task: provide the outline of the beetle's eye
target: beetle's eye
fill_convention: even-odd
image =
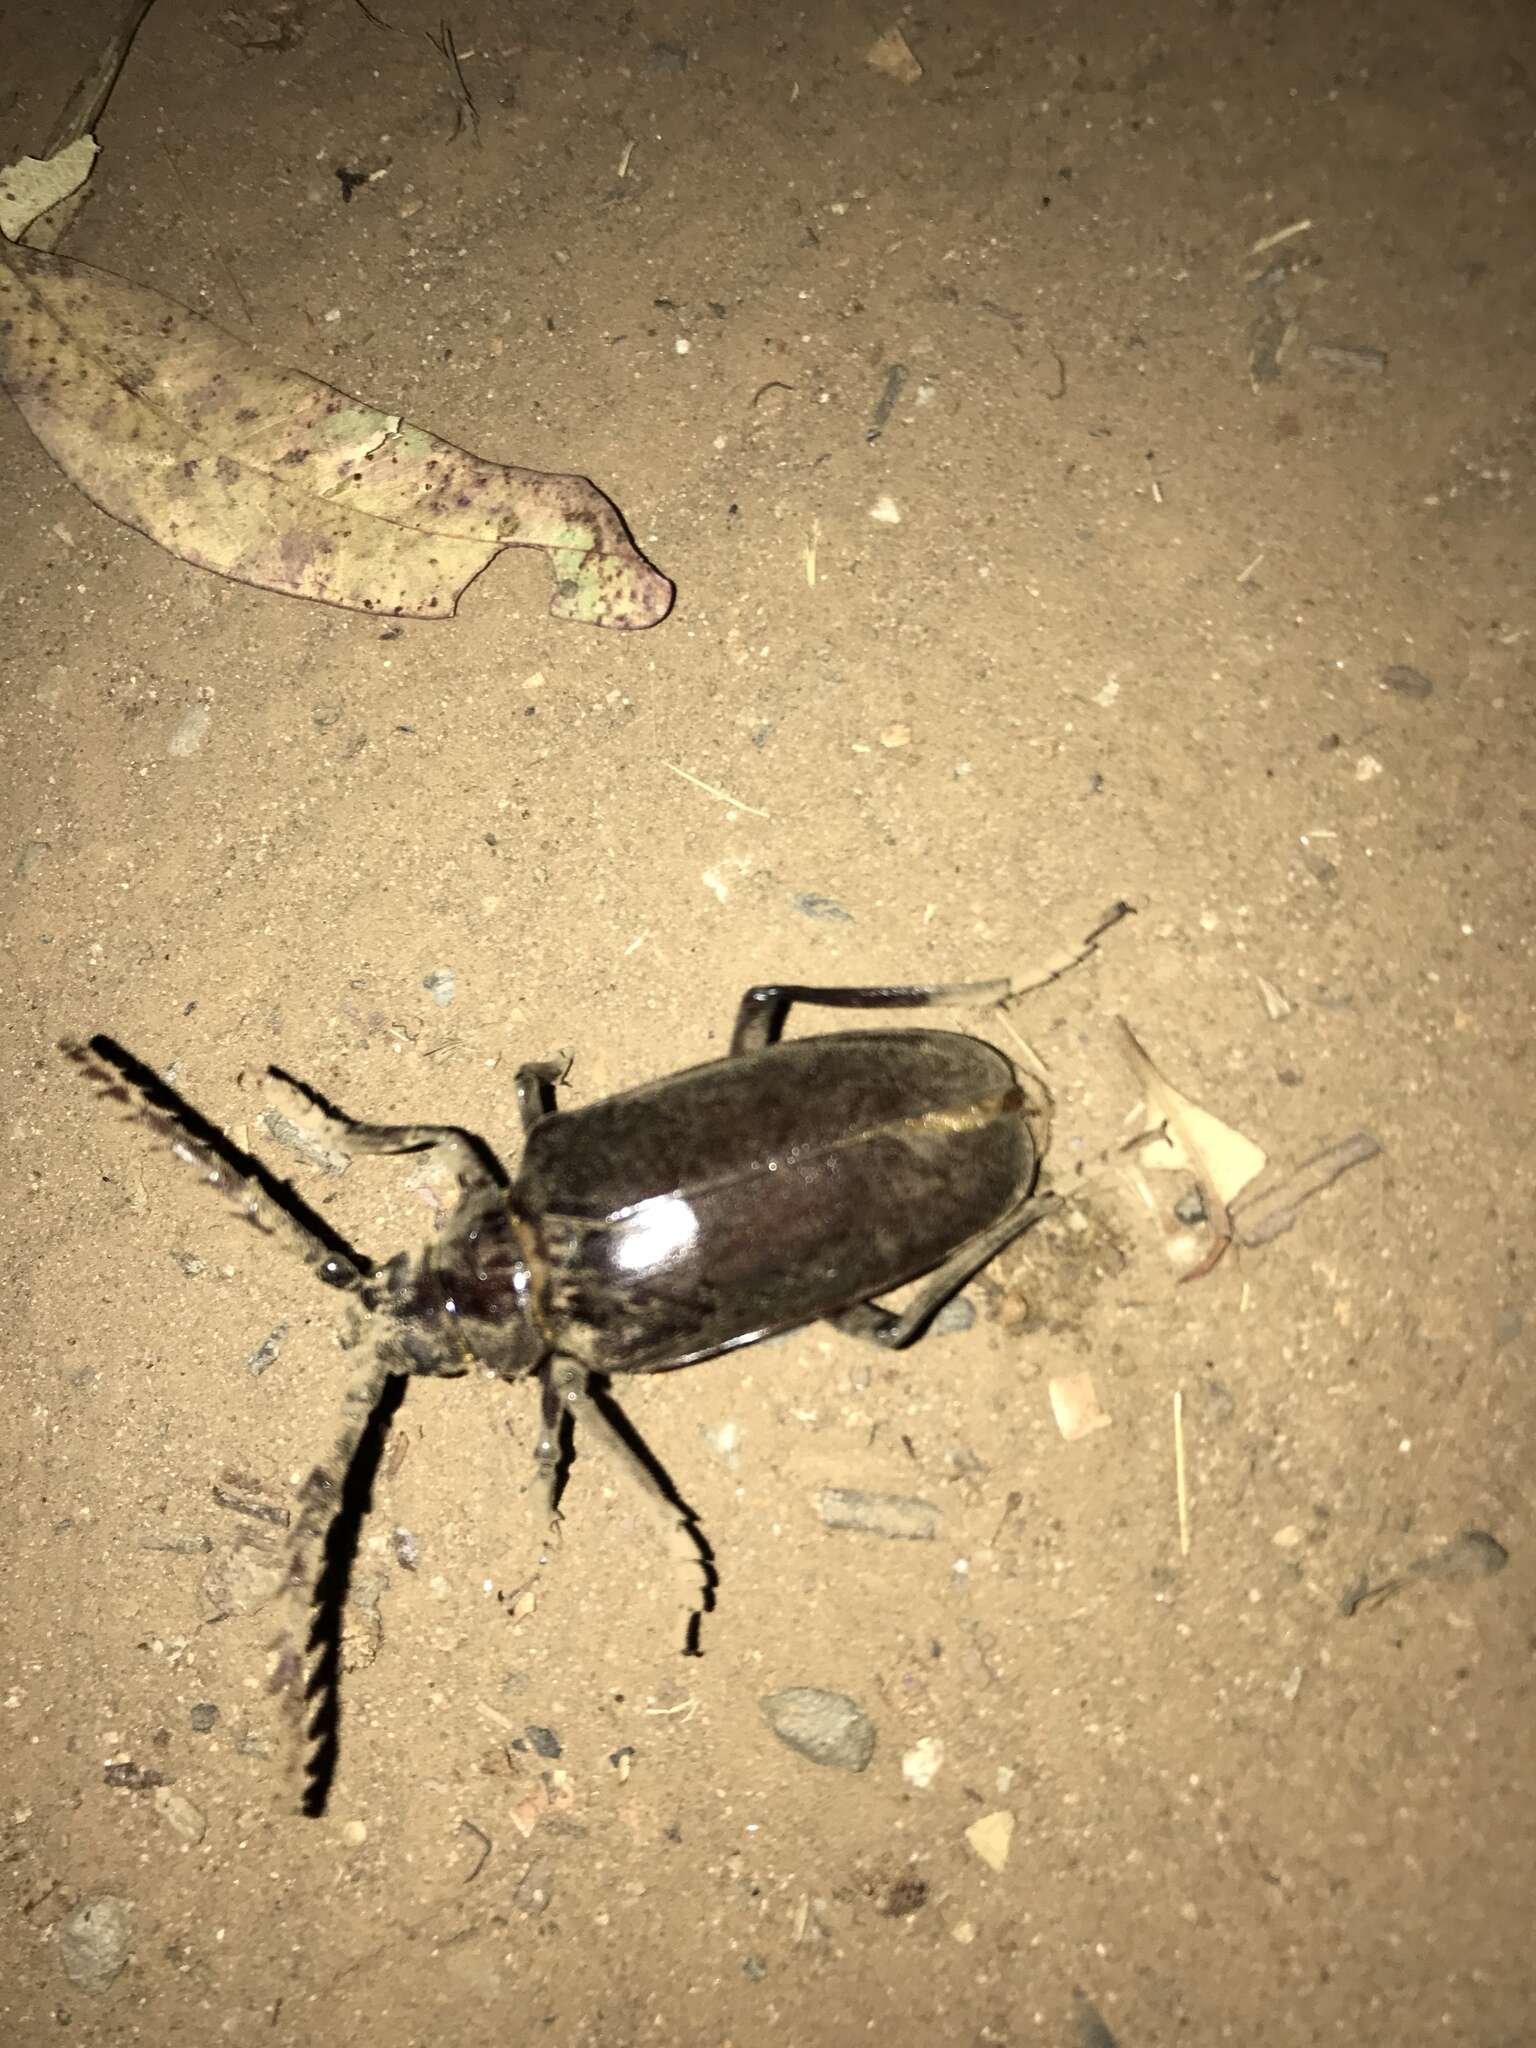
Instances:
[[[337,1287],[347,1287],[351,1285],[354,1277],[352,1269],[348,1263],[334,1257],[328,1257],[319,1265],[318,1276],[323,1283]]]

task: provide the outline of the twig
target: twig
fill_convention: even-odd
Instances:
[[[153,0],[125,0],[120,19],[93,65],[81,80],[44,144],[43,157],[48,158],[95,128],[115,85],[136,33]]]
[[[458,103],[452,141],[463,131],[467,116],[475,141],[479,142],[480,116],[474,98],[468,87],[456,47],[452,25],[443,17],[438,35],[428,34],[428,39],[442,56],[451,74]]]
[[[729,806],[765,820],[769,819],[769,813],[747,803],[715,785],[704,781],[678,765],[669,761],[663,763],[669,770],[711,797]]]
[[[492,1839],[472,1821],[465,1819],[460,1819],[460,1830],[474,1836],[482,1845],[482,1851],[474,1867],[462,1881],[471,1884],[480,1874],[492,1853],[493,1847]]]
[[[1261,238],[1251,246],[1248,255],[1255,256],[1264,253],[1299,234],[1309,231],[1313,224],[1309,217],[1294,222],[1287,226]]]
[[[80,80],[44,144],[42,154],[46,160],[93,130],[114,88],[139,27],[153,0],[125,0],[118,22],[90,70]],[[27,229],[20,239],[27,247],[45,251],[53,249],[75,217],[84,196],[84,187],[68,196]]]
[[[1177,1388],[1173,1396],[1175,1467],[1179,1535],[1181,1556],[1187,1557],[1190,1553],[1190,1525],[1183,1420],[1183,1399],[1182,1388]]]

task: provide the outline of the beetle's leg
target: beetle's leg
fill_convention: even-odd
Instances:
[[[498,1184],[484,1155],[470,1135],[458,1128],[429,1125],[384,1125],[353,1121],[311,1088],[278,1069],[271,1069],[263,1080],[263,1093],[277,1111],[340,1157],[421,1153],[435,1153],[444,1169],[455,1176],[461,1191],[477,1190]]]
[[[514,1083],[518,1110],[525,1135],[544,1116],[554,1113],[556,1108],[554,1093],[555,1085],[563,1078],[566,1068],[560,1062],[534,1062],[525,1064],[517,1070]]]
[[[263,1235],[281,1238],[327,1284],[354,1291],[360,1285],[366,1263],[356,1258],[316,1213],[257,1160],[244,1153],[147,1066],[109,1038],[97,1034],[86,1047],[66,1041],[60,1048],[85,1072],[105,1098],[128,1105],[130,1115],[154,1132]]]
[[[571,1410],[567,1397],[570,1392],[578,1398],[585,1390],[585,1371],[564,1360],[554,1359],[541,1366],[537,1373],[540,1389],[540,1432],[534,1451],[536,1479],[544,1492],[551,1524],[559,1520],[558,1501],[562,1486],[566,1426]]]
[[[766,985],[750,988],[741,999],[728,1051],[733,1058],[760,1051],[778,1040],[791,1007],[799,1003],[831,1008],[866,1009],[892,1009],[978,1005],[999,1002],[1013,992],[1012,982],[1005,979],[977,983],[944,985],[827,987],[803,985]]]
[[[825,1320],[844,1333],[889,1349],[902,1349],[920,1337],[939,1310],[960,1288],[1011,1242],[1061,1206],[1057,1197],[1045,1196],[1026,1199],[989,1228],[962,1244],[926,1281],[908,1306],[899,1314],[874,1302],[861,1303]]]
[[[684,1602],[683,1651],[692,1647],[696,1617],[707,1611],[715,1578],[708,1554],[689,1510],[672,1497],[657,1470],[637,1446],[623,1412],[610,1393],[595,1390],[584,1367],[559,1358],[550,1365],[546,1385],[553,1389],[553,1400],[570,1413],[583,1442],[601,1442],[614,1475],[628,1482],[632,1503],[650,1519],[680,1585]]]

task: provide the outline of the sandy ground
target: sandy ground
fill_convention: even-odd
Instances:
[[[550,620],[543,557],[506,554],[446,623],[394,626],[218,581],[97,513],[3,409],[6,1091],[4,2028],[10,2041],[701,2044],[1516,2043],[1532,2028],[1531,986],[1534,48],[1521,5],[958,5],[900,17],[923,76],[908,85],[865,64],[879,9],[458,7],[450,22],[479,125],[461,125],[434,4],[199,7],[159,0],[103,119],[94,190],[65,247],[205,310],[264,349],[496,459],[592,476],[680,591],[666,624],[629,637]],[[361,1539],[330,1808],[310,1821],[277,1804],[259,1544],[292,1487],[331,1436],[342,1372],[330,1297],[81,1085],[55,1041],[108,1030],[229,1128],[254,1134],[251,1076],[275,1060],[365,1117],[458,1122],[516,1159],[515,1064],[568,1054],[570,1106],[718,1051],[749,982],[971,979],[1050,959],[1123,898],[1136,908],[1091,959],[1009,1013],[950,1020],[1042,1061],[1056,1102],[1047,1178],[1082,1204],[972,1287],[977,1324],[889,1358],[822,1330],[627,1392],[628,1411],[702,1521],[721,1577],[700,1660],[675,1656],[673,1587],[598,1458],[577,1461],[555,1552],[526,1491],[535,1399],[480,1379],[409,1386]],[[1122,1014],[1181,1086],[1266,1147],[1277,1174],[1359,1130],[1382,1146],[1274,1240],[1181,1287],[1162,1225],[1184,1183],[1156,1175],[1157,1214],[1104,1169],[1138,1097],[1115,1036]],[[37,149],[94,50],[101,10],[68,4],[49,30],[7,5],[0,151]],[[323,1178],[279,1152],[272,1162],[375,1254],[420,1239],[432,1216],[404,1167]],[[862,1774],[809,1764],[769,1731],[759,1698],[793,1684],[851,1695],[879,1738]],[[814,1499],[829,1484],[924,1499],[940,1518],[931,1543],[829,1531]],[[1064,1441],[1047,1386],[1087,1371],[1111,1426]],[[110,1984],[81,1983],[80,1925],[119,1932]],[[1015,1819],[1005,1867],[989,1869],[965,1831],[997,1812]],[[1173,1400],[1183,1393],[1189,1550],[1176,1516]]]

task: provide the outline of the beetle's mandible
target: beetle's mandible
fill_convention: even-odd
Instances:
[[[982,1039],[937,1029],[854,1029],[784,1042],[779,1034],[794,1004],[865,1011],[998,1002],[1013,992],[1008,982],[922,987],[754,987],[743,996],[726,1056],[573,1111],[554,1111],[555,1066],[524,1065],[514,1085],[526,1142],[517,1175],[509,1181],[482,1142],[457,1128],[356,1123],[282,1074],[283,1110],[336,1155],[431,1154],[455,1175],[460,1196],[437,1237],[378,1266],[352,1252],[288,1187],[208,1124],[157,1076],[105,1037],[65,1049],[112,1097],[126,1102],[264,1233],[282,1237],[322,1281],[351,1298],[363,1363],[347,1387],[337,1442],[304,1483],[294,1520],[273,1681],[300,1725],[306,1713],[310,1621],[328,1526],[367,1422],[392,1375],[459,1375],[477,1367],[505,1380],[536,1379],[542,1396],[536,1455],[552,1514],[561,1484],[564,1418],[603,1443],[651,1517],[687,1591],[686,1648],[709,1601],[714,1577],[691,1518],[611,1414],[610,1378],[685,1366],[816,1320],[891,1349],[909,1344],[966,1281],[1054,1205],[1035,1191],[1039,1153],[1014,1065]],[[877,1297],[919,1278],[925,1283],[899,1314]]]

